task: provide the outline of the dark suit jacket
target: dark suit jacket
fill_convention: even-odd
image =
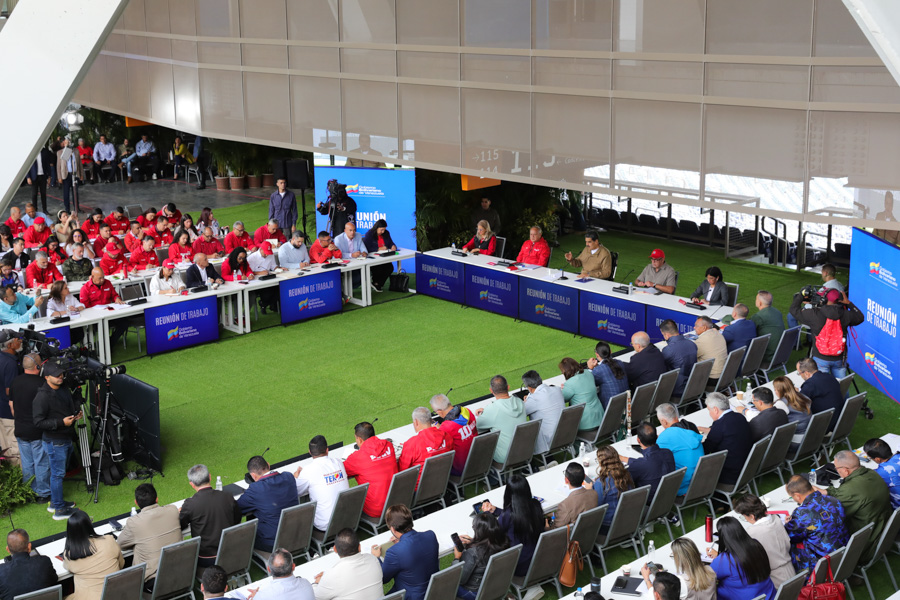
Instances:
[[[370,228],[363,237],[364,244],[368,253],[377,252],[378,250],[378,237],[376,228]],[[387,248],[391,248],[391,246],[396,245],[392,239],[389,230],[386,230],[382,236],[384,243]]]
[[[836,425],[845,401],[840,391],[840,385],[835,377],[817,370],[811,377],[802,384],[800,391],[811,400],[811,413],[815,414],[833,408],[834,410],[828,431],[833,431]]]
[[[55,585],[58,579],[50,558],[46,556],[31,556],[24,552],[11,555],[11,561],[0,563],[0,600],[12,600],[16,596],[39,590]]]
[[[646,503],[651,503],[653,499],[660,481],[663,476],[675,470],[674,456],[671,450],[661,448],[655,444],[642,450],[643,458],[629,460],[628,469],[634,481],[635,488],[646,485],[650,485],[650,494]]]
[[[200,269],[196,264],[192,264],[185,273],[184,282],[186,288],[192,288],[200,286],[204,284],[201,278]],[[212,280],[221,278],[218,274],[213,266],[208,264],[206,268],[207,277]]]
[[[710,305],[728,305],[728,289],[724,282],[719,281],[716,285],[712,296],[709,301]],[[709,290],[710,286],[708,282],[704,279],[701,283],[695,290],[691,296],[693,298],[698,298],[705,301]]]
[[[668,370],[665,360],[662,353],[655,345],[651,344],[641,351],[632,355],[629,363],[622,363],[628,376],[629,384],[632,389],[644,384],[654,382],[658,380],[659,376]]]
[[[777,427],[788,423],[788,415],[783,411],[774,407],[761,411],[755,418],[749,422],[750,429],[752,434],[752,439],[754,443],[760,440],[766,436],[772,434]]]
[[[756,324],[748,318],[738,320],[734,321],[722,330],[722,336],[726,339],[727,349],[729,353],[738,348],[748,346],[751,340],[757,336],[757,331]]]
[[[31,167],[28,172],[27,177],[33,181],[37,178],[37,160],[41,160],[43,175],[49,177],[51,173],[51,170],[55,168],[55,156],[48,148],[42,148],[37,159],[33,162]]]
[[[679,334],[671,337],[667,340],[667,344],[661,351],[668,370],[681,369],[672,395],[679,397],[683,392],[692,369],[697,359],[697,345],[692,341]]]
[[[295,478],[289,473],[281,473],[272,471],[250,485],[237,501],[242,513],[254,513],[258,521],[255,548],[268,552],[272,551],[282,510],[299,504]]]
[[[405,600],[423,600],[432,574],[439,570],[439,562],[438,555],[439,547],[435,534],[431,531],[418,532],[413,529],[402,535],[399,541],[386,552],[382,565],[383,577],[383,584],[394,579],[394,585],[387,594],[394,593],[406,589]]]
[[[241,510],[230,493],[209,488],[203,488],[184,501],[180,511],[180,521],[182,528],[190,526],[191,537],[201,537],[199,556],[204,557],[211,557],[217,554],[222,530],[237,524],[242,520]]]
[[[703,445],[705,455],[727,449],[727,455],[719,481],[720,483],[731,484],[736,482],[752,446],[752,435],[749,424],[744,416],[730,410],[713,423]]]

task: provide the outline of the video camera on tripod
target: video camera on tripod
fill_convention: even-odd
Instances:
[[[799,292],[804,302],[814,308],[825,305],[827,302],[825,295],[813,285],[806,285]]]

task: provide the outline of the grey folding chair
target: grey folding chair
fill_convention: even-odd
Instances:
[[[447,598],[455,598],[461,579],[463,567],[463,563],[458,563],[447,568],[436,572],[431,577],[423,600],[441,600]]]
[[[498,259],[503,259],[505,255],[506,237],[496,236],[497,246],[496,250]]]
[[[868,571],[872,569],[878,562],[883,561],[885,566],[894,590],[897,591],[897,583],[886,555],[887,551],[891,548],[900,532],[900,509],[896,509],[892,514],[885,526],[876,544],[874,555],[866,564],[858,564],[855,570],[859,572],[865,583],[872,600],[876,600],[868,575]]]
[[[388,595],[382,597],[381,600],[405,600],[405,594],[407,590],[403,589]]]
[[[618,504],[609,529],[606,535],[600,534],[595,542],[594,549],[600,558],[604,574],[608,573],[604,556],[604,550],[630,545],[639,559],[641,555],[638,544],[642,512],[649,496],[650,486],[643,486],[620,494]]]
[[[793,422],[777,427],[772,434],[770,442],[759,466],[758,471],[753,480],[752,484],[757,496],[759,496],[759,492],[757,481],[763,476],[773,472],[777,474],[783,486],[785,484],[781,470],[781,466],[787,456],[791,442],[797,428],[797,423]]]
[[[196,573],[200,542],[201,538],[197,537],[163,547],[160,552],[159,564],[152,594],[150,600],[174,600],[178,598],[189,598],[194,599],[193,590],[194,578]]]
[[[826,460],[832,453],[836,446],[842,442],[846,444],[849,450],[853,450],[849,437],[855,425],[860,410],[866,399],[867,392],[863,391],[847,400],[842,409],[835,426],[834,430],[826,435],[822,442],[821,448]]]
[[[290,552],[294,560],[303,557],[308,561],[312,559],[309,553],[317,503],[312,501],[303,504],[286,508],[282,510],[273,547],[282,548]],[[267,561],[271,553],[254,548],[253,553],[253,560],[261,569],[265,570]]]
[[[672,394],[677,384],[678,377],[680,373],[680,369],[675,369],[664,373],[659,377],[650,407],[648,411],[648,417],[654,416],[656,408],[660,405],[671,401]]]
[[[849,373],[848,375],[838,380],[841,391],[841,395],[846,398],[849,392],[849,389],[854,379],[854,373]]]
[[[482,581],[475,600],[500,600],[506,598],[523,546],[519,544],[508,549],[493,555],[489,558]]]
[[[654,381],[637,387],[632,395],[631,406],[631,423],[635,426],[649,417],[650,409],[658,383]]]
[[[780,585],[773,600],[796,600],[809,575],[808,569],[804,569]]]
[[[826,582],[828,570],[828,559],[830,556],[831,562],[832,574],[841,561],[846,550],[846,545],[820,558],[817,562],[814,569],[816,583],[821,583]]]
[[[599,427],[592,430],[579,430],[576,440],[580,441],[584,441],[595,447],[601,442],[609,440],[610,442],[614,441],[617,434],[622,423],[622,417],[625,413],[627,402],[627,393],[623,392],[610,398]]]
[[[700,400],[705,392],[707,383],[714,363],[714,359],[708,359],[706,360],[697,362],[693,365],[681,397],[676,405],[680,410],[684,407],[687,407],[696,402],[700,405]],[[687,411],[687,408],[682,409]]]
[[[575,450],[573,445],[578,434],[578,427],[585,408],[585,404],[580,404],[564,408],[560,416],[558,424],[550,443],[550,447],[547,452],[534,455],[545,467],[548,463],[548,458],[550,458],[555,454],[562,451],[568,452],[570,456],[575,457]]]
[[[421,467],[417,465],[403,471],[394,474],[381,515],[376,518],[363,514],[360,519],[359,526],[377,535],[380,529],[385,523],[384,518],[389,507],[397,505],[411,506],[419,473]]]
[[[799,339],[800,331],[800,326],[784,330],[782,334],[773,356],[767,365],[762,365],[760,370],[762,371],[764,382],[770,381],[769,374],[775,371],[783,370],[786,376],[788,372],[786,365],[790,358],[792,352]]]
[[[874,523],[869,523],[861,529],[852,534],[845,548],[844,556],[834,570],[834,561],[832,565],[834,578],[834,582],[843,582],[851,600],[855,600],[851,587],[847,581],[853,573],[859,563],[860,558],[868,546],[871,538],[874,527]]]
[[[145,297],[148,295],[143,281],[127,283],[120,286],[118,290],[118,294],[123,301],[127,301]],[[127,327],[126,334],[122,336],[123,348],[127,348],[127,341],[128,333],[134,332],[137,338],[139,352],[142,352],[141,335],[141,331],[145,330],[144,315],[138,315],[136,316],[126,317]]]
[[[685,466],[663,476],[658,485],[654,496],[649,506],[645,508],[640,528],[642,533],[645,532],[657,522],[664,524],[668,533],[670,540],[675,540],[667,517],[675,503],[677,496],[678,490],[681,485],[686,472]],[[645,552],[643,541],[643,535],[640,540],[642,552]]]
[[[501,483],[513,473],[522,470],[532,473],[531,463],[542,420],[538,419],[517,425],[509,448],[506,460],[503,464],[492,462],[491,472]]]
[[[750,491],[751,487],[751,483],[758,473],[761,462],[771,440],[771,436],[769,435],[754,443],[747,457],[737,480],[733,484],[719,483],[716,487],[715,495],[723,496],[727,501],[730,507],[733,509],[733,496],[739,495],[745,490]]]
[[[794,475],[793,465],[806,459],[811,459],[816,467],[820,467],[818,455],[832,417],[834,410],[829,408],[828,410],[812,415],[799,445],[793,454],[789,451],[784,464],[791,474]]]
[[[747,349],[745,346],[731,351],[728,355],[722,372],[717,382],[710,391],[722,393],[729,398],[732,394],[732,387],[738,374],[741,364]]]
[[[727,288],[728,294],[728,302],[730,306],[734,306],[737,302],[739,291],[740,285],[735,283],[723,282]]]
[[[676,498],[674,506],[679,518],[684,536],[686,534],[682,510],[692,507],[708,504],[711,514],[715,514],[715,509],[711,500],[725,462],[727,450],[723,450],[718,452],[703,456],[699,459],[687,491],[684,496]]]
[[[483,482],[487,490],[491,489],[488,478],[488,474],[492,464],[492,460],[500,435],[500,431],[478,434],[473,440],[462,472],[459,476],[451,474],[447,485],[456,495],[458,502],[462,502],[464,498],[463,490],[466,485],[473,484],[478,488],[478,483]]]
[[[13,600],[62,600],[62,586],[60,585],[53,586],[25,594],[15,596]]]
[[[139,600],[142,596],[146,566],[146,563],[139,564],[110,574],[105,577],[102,591],[101,600]]]
[[[753,338],[747,348],[738,378],[738,379],[749,378],[753,380],[756,385],[760,385],[755,374],[759,370],[765,354],[771,334],[767,334]]]
[[[313,529],[311,541],[320,556],[324,556],[329,547],[333,545],[334,539],[338,532],[345,528],[357,529],[359,525],[369,484],[365,483],[340,492],[335,503],[335,508],[326,530],[323,532]]]
[[[422,472],[411,509],[417,509],[439,503],[443,509],[447,507],[444,499],[456,451],[451,450],[441,454],[427,458],[422,467]]]
[[[540,586],[546,583],[553,583],[560,599],[564,596],[558,577],[568,544],[568,537],[566,527],[543,532],[539,537],[530,565],[524,577],[513,576],[511,585],[518,599],[522,600],[522,593],[529,588],[535,586]]]
[[[143,210],[142,205],[138,204],[128,205],[124,206],[125,212],[131,222],[139,216],[144,214]]]
[[[215,563],[225,570],[229,580],[241,580],[245,586],[252,583],[249,571],[253,554],[253,548],[258,524],[258,520],[254,519],[222,530]]]
[[[579,546],[582,550],[582,555],[588,566],[592,577],[594,577],[595,573],[590,555],[590,550],[596,542],[599,532],[609,506],[605,504],[579,514],[571,529],[571,533],[570,540],[579,542]]]

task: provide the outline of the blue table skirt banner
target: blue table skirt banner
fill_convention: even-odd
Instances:
[[[627,296],[617,297],[593,293],[582,290],[580,294],[580,307],[579,312],[580,320],[579,334],[592,339],[601,340],[620,345],[630,347],[631,336],[635,333],[644,329],[647,315],[647,307],[642,304],[630,301]]]
[[[511,273],[474,266],[465,265],[465,303],[469,306],[515,318],[518,316],[518,289],[519,277]]]
[[[708,314],[712,310],[699,311],[688,313],[670,310],[653,306],[647,306],[647,321],[646,325],[648,333],[652,342],[657,342],[663,339],[659,326],[664,321],[671,318],[677,325],[680,334],[690,333],[694,333],[694,325],[698,317]]]
[[[465,288],[464,263],[444,259],[422,254],[416,256],[416,288],[417,293],[461,304],[465,303]]]
[[[339,269],[332,270],[318,274],[283,280],[279,284],[281,315],[282,324],[286,324],[309,319],[341,311],[343,305],[341,291],[341,273]]]
[[[154,354],[219,340],[219,329],[216,296],[210,296],[146,309],[144,315],[146,332],[147,354]]]
[[[578,297],[579,291],[575,289],[553,283],[530,278],[522,277],[519,282],[519,318],[522,320],[574,333],[578,333],[578,320],[579,308]]]
[[[41,331],[49,338],[54,338],[58,340],[60,349],[64,349],[71,346],[71,342],[70,327],[67,325],[57,327]]]

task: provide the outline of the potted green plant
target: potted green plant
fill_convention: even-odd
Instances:
[[[246,156],[247,168],[247,188],[257,188],[261,187],[262,179],[261,175],[262,171],[260,162],[261,148],[257,145],[251,144],[245,146],[247,150]]]
[[[235,151],[231,154],[230,159],[228,164],[230,173],[230,186],[231,190],[243,190],[246,186],[246,179],[247,159],[246,154],[242,145],[236,145]]]
[[[230,158],[231,151],[230,142],[218,139],[211,139],[207,141],[207,148],[210,153],[212,162],[216,170],[216,175],[215,177],[217,190],[226,191],[230,189],[230,183],[228,175],[228,165]]]

